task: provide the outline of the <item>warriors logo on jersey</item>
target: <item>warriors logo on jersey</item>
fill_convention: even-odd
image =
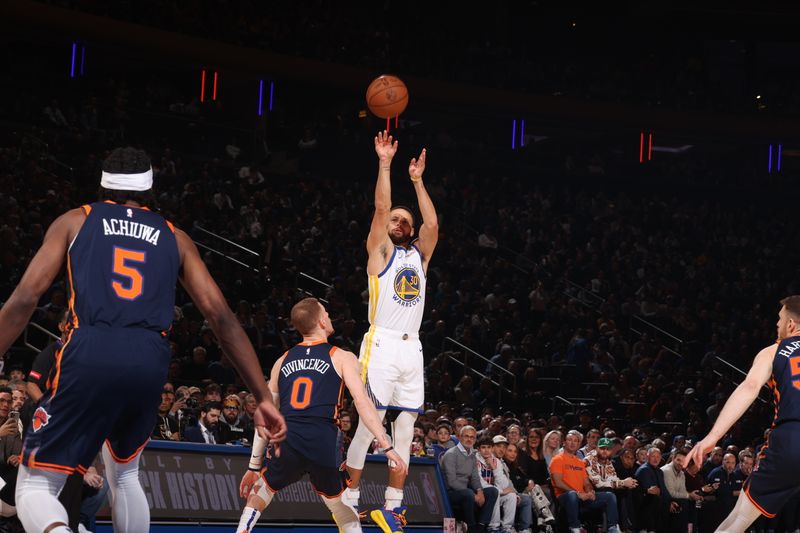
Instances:
[[[398,270],[395,276],[394,283],[394,299],[404,305],[414,305],[418,303],[420,299],[420,277],[418,271],[413,267],[405,266]]]

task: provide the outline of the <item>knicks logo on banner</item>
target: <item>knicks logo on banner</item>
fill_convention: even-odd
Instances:
[[[38,407],[33,415],[32,426],[34,432],[38,432],[40,429],[48,424],[51,417],[46,411],[43,407]]]
[[[416,269],[412,267],[404,267],[397,272],[394,281],[394,295],[393,299],[402,305],[407,306],[414,306],[420,299],[420,276]]]

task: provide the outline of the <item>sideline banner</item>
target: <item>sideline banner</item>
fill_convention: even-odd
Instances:
[[[238,494],[239,482],[248,465],[250,449],[245,447],[152,441],[144,450],[140,463],[140,480],[147,498],[153,523],[182,521],[193,522],[237,522],[245,502]],[[412,458],[404,493],[404,504],[408,506],[408,516],[414,525],[442,525],[444,517],[451,516],[437,462],[431,459]],[[330,511],[326,508],[306,477],[280,491],[259,522],[290,522],[298,524],[330,523]],[[368,456],[361,484],[361,505],[368,509],[379,508],[383,503],[388,474],[384,456]],[[110,519],[110,510],[104,507],[97,517],[100,521]]]

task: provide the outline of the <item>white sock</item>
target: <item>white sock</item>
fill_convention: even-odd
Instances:
[[[347,504],[352,505],[358,505],[360,497],[360,489],[358,488],[352,489],[354,488],[347,487],[344,491],[342,495],[342,499],[346,501]]]
[[[387,486],[385,493],[385,504],[384,508],[387,510],[393,510],[396,508],[401,506],[403,497],[403,490],[399,489],[389,486]]]
[[[247,505],[243,510],[241,516],[237,529],[237,533],[249,533],[255,526],[261,514],[258,510]]]

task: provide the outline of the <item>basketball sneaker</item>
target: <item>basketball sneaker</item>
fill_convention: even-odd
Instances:
[[[403,528],[407,522],[405,516],[407,508],[403,506],[394,508],[393,510],[377,509],[370,512],[370,517],[377,526],[381,529],[383,533],[403,533]]]

